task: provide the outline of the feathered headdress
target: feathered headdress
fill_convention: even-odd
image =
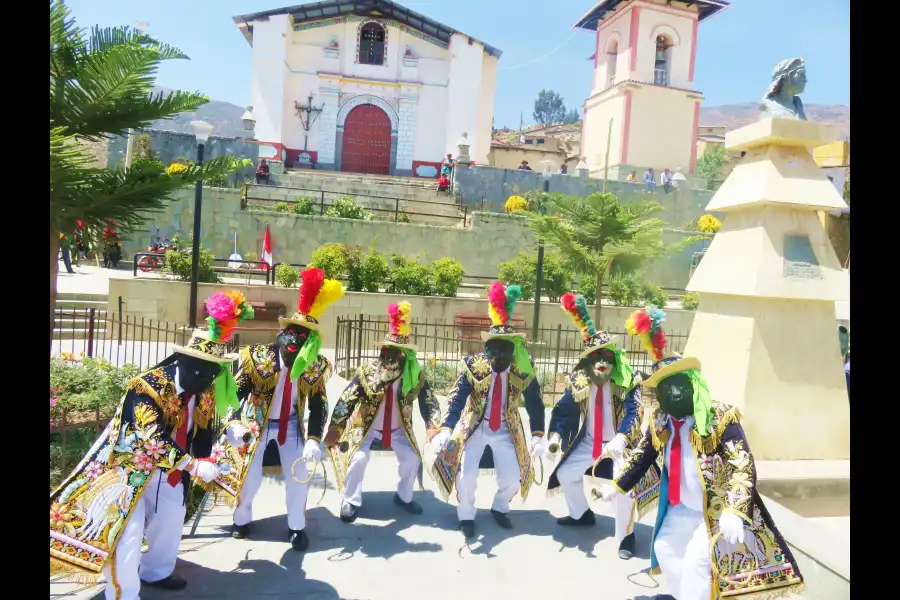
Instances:
[[[516,285],[511,285],[507,287],[500,281],[495,281],[492,285],[488,294],[489,304],[489,313],[493,327],[509,326],[510,318],[516,303],[522,296],[522,292],[520,286]]]
[[[586,299],[581,295],[577,295],[571,292],[567,292],[561,296],[560,300],[563,310],[568,313],[570,317],[579,329],[581,329],[585,344],[598,332],[588,312]]]
[[[326,279],[324,271],[318,268],[310,268],[303,271],[301,275],[301,283],[299,288],[298,311],[290,318],[280,318],[279,322],[282,328],[290,324],[300,325],[314,331],[318,329],[318,320],[327,308],[327,307],[344,296],[344,288],[340,282],[336,280]]]
[[[409,336],[411,330],[409,322],[411,310],[411,306],[409,302],[405,302],[396,303],[389,305],[388,312],[390,319],[390,328],[392,334],[400,336]]]
[[[661,310],[652,305],[632,313],[625,325],[627,332],[638,337],[651,358],[655,363],[663,359],[667,341],[662,325],[665,319],[665,313]]]
[[[242,320],[254,318],[254,310],[241,291],[228,291],[213,294],[206,300],[206,309],[209,316],[206,319],[210,336],[210,341],[221,344],[227,343],[231,338],[235,329]]]

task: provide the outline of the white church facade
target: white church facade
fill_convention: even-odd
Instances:
[[[456,157],[458,140],[466,133],[472,162],[487,165],[490,145],[499,50],[393,2],[378,0],[339,0],[313,3],[234,17],[235,22],[252,47],[252,110],[261,157],[299,167],[378,174],[429,177],[436,176],[442,159],[449,151]]]

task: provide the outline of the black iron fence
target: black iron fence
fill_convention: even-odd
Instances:
[[[265,285],[274,284],[274,270],[269,268],[269,264],[263,261],[238,260],[217,257],[210,260],[213,264],[212,270],[218,274],[227,274],[245,277],[249,284],[252,277],[258,277],[265,280]],[[139,252],[132,257],[133,276],[137,277],[140,272],[146,273],[157,271],[162,271],[165,264],[165,253]],[[191,251],[182,251],[189,255]]]
[[[311,212],[307,214],[325,215],[326,211],[337,199],[347,196],[357,199],[362,198],[368,200],[362,207],[373,212],[379,217],[397,222],[407,218],[411,221],[417,221],[416,217],[428,217],[434,219],[440,219],[449,223],[460,221],[465,226],[468,215],[468,205],[462,203],[458,196],[453,204],[411,199],[389,196],[332,191],[284,186],[264,186],[253,184],[247,184],[242,192],[241,205],[242,210],[262,209],[267,210],[275,210],[277,205],[285,204],[290,208],[287,212],[294,213],[293,207],[299,203],[299,198],[306,198],[312,203]],[[264,196],[254,192],[254,188],[265,189],[269,194],[284,191],[285,198],[272,198],[268,195]],[[457,209],[454,214],[442,214],[439,207]],[[295,197],[292,199],[287,198],[288,192]]]
[[[411,344],[417,346],[419,357],[423,362],[425,373],[431,384],[440,392],[447,393],[455,380],[460,359],[483,349],[480,333],[487,327],[467,318],[457,318],[451,323],[441,320],[417,319],[412,322]],[[536,373],[546,403],[555,402],[564,389],[567,373],[574,367],[583,348],[580,330],[559,325],[553,327],[539,328],[537,340],[527,339],[527,347],[535,363]],[[335,372],[348,379],[358,366],[377,357],[379,352],[376,344],[384,339],[388,329],[387,317],[360,314],[353,316],[338,316],[335,340]],[[618,336],[618,347],[625,350],[630,364],[636,372],[651,373],[652,362],[638,338],[623,331],[609,331],[614,337]],[[687,340],[688,331],[666,331],[670,350],[681,353]]]

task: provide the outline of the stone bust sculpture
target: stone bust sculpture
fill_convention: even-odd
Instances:
[[[802,120],[807,120],[805,115],[802,101],[799,95],[804,91],[807,80],[804,60],[800,58],[794,58],[781,61],[775,66],[772,76],[772,82],[760,105],[760,118],[792,118]]]

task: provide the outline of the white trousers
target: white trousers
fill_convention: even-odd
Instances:
[[[415,483],[421,461],[417,453],[412,447],[402,426],[391,431],[391,446],[398,460],[398,472],[399,478],[397,493],[401,500],[407,503],[412,500]],[[366,469],[370,458],[372,441],[376,439],[382,440],[382,432],[371,428],[359,448],[350,459],[346,475],[343,501],[357,507],[362,506],[362,486]]]
[[[108,561],[104,569],[106,582],[105,595],[107,600],[139,600],[141,581],[154,582],[168,577],[174,570],[186,512],[182,482],[174,487],[170,486],[164,474],[160,469],[155,469],[120,538],[113,556]],[[142,555],[142,541],[145,536],[148,542],[148,551]]]
[[[497,432],[490,431],[485,418],[465,444],[461,459],[461,464],[456,483],[459,504],[457,510],[458,520],[473,520],[476,514],[475,499],[479,466],[485,447],[489,446],[492,451],[498,489],[495,495],[491,509],[504,514],[510,512],[510,502],[519,490],[520,482],[520,471],[516,453],[511,434],[504,421]]]
[[[293,531],[304,530],[306,523],[305,511],[309,484],[298,484],[290,472],[295,461],[303,455],[304,440],[299,436],[297,421],[292,418],[287,425],[286,440],[284,444],[278,447],[281,465],[284,473],[283,479],[286,492],[286,503],[288,526]],[[281,423],[270,422],[260,441],[246,476],[238,498],[238,504],[233,516],[234,524],[241,526],[252,522],[252,503],[261,486],[263,474],[263,456],[270,440],[277,440]],[[301,480],[308,476],[307,466],[305,462],[300,462],[293,473]]]
[[[669,591],[677,600],[709,600],[711,592],[711,572],[709,548],[709,537],[704,515],[681,504],[669,507],[654,542],[654,549],[659,565],[668,585]]]
[[[593,464],[593,440],[585,436],[571,452],[557,472],[557,476],[561,485],[571,518],[577,519],[584,515],[590,508],[584,490],[583,478],[585,473]],[[615,508],[615,539],[618,544],[634,530],[635,505],[631,497],[616,493],[614,502]],[[619,469],[614,460],[613,473],[614,478],[619,475]]]

